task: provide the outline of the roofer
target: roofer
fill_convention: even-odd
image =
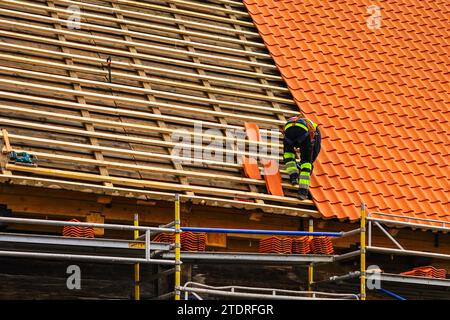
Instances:
[[[299,188],[298,195],[299,199],[304,200],[308,198],[308,192],[311,176],[313,169],[313,163],[319,154],[321,146],[321,135],[317,124],[306,118],[301,115],[289,118],[284,127],[284,152],[283,157],[285,168],[289,175],[291,183],[294,185],[299,184]],[[300,149],[300,160],[297,164],[295,147]]]

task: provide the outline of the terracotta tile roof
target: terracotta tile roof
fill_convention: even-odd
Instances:
[[[450,188],[449,179],[450,143],[448,80],[449,56],[449,34],[446,1],[392,0],[375,2],[381,9],[381,28],[372,30],[368,24],[370,2],[359,0],[331,0],[327,1],[303,0],[243,0],[274,60],[299,106],[308,117],[322,125],[323,148],[316,165],[311,190],[316,205],[324,217],[358,219],[361,198],[368,206],[369,211],[382,211],[396,214],[449,221]]]
[[[424,266],[422,267],[417,267],[410,271],[400,273],[402,274],[400,275],[413,276],[428,277],[446,279],[447,271],[444,269],[438,269],[433,266]]]

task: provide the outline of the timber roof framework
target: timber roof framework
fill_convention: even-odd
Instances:
[[[213,160],[190,161],[192,157],[173,157],[170,152],[177,146],[171,135],[186,131],[191,138],[202,138],[204,143],[195,150],[212,153],[218,149],[207,145],[214,135],[206,131],[196,132],[195,127],[201,124],[204,129],[243,130],[245,122],[255,122],[264,133],[276,128],[275,136],[280,137],[278,130],[288,117],[298,113],[297,107],[241,1],[145,1],[119,0],[99,1],[40,0],[30,1],[5,0],[0,3],[0,115],[1,139],[4,151],[25,151],[38,157],[38,167],[2,162],[1,180],[10,183],[94,192],[148,199],[172,200],[174,194],[180,192],[182,199],[204,204],[253,209],[295,215],[317,215],[310,201],[296,200],[294,188],[284,181],[285,197],[268,195],[264,180],[244,178],[240,164]],[[243,142],[246,150],[232,149],[234,159],[250,154],[248,141],[224,137],[225,142]],[[107,57],[111,57],[111,82],[110,84]],[[270,140],[257,145],[272,147]],[[274,147],[280,150],[281,146],[278,142]]]

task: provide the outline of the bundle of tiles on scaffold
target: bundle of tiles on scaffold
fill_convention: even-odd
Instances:
[[[259,243],[259,252],[262,253],[270,253],[287,254],[291,254],[292,252],[292,239],[290,238],[280,238],[274,236],[263,239],[261,239]]]
[[[180,237],[181,243],[181,251],[205,251],[206,247],[206,233],[190,232],[182,232]],[[158,233],[152,240],[156,242],[175,243],[175,235],[172,233]]]
[[[72,226],[64,226],[63,229],[63,236],[72,237],[90,238],[94,238],[94,228],[92,227]],[[69,221],[72,222],[81,222],[76,219],[73,219]]]
[[[175,234],[171,233],[158,233],[152,240],[156,242],[173,243],[175,242]]]
[[[334,252],[333,246],[330,237],[320,236],[322,237],[314,237],[310,242],[311,249],[312,253],[317,254],[333,254]]]
[[[447,271],[444,269],[438,269],[432,266],[423,266],[421,267],[417,267],[410,271],[404,272],[400,274],[402,275],[409,276],[413,276],[430,277],[435,278],[446,279]]]
[[[182,250],[185,251],[205,251],[206,245],[206,233],[188,232],[182,232],[181,235],[181,242]]]
[[[292,253],[295,254],[307,254],[311,253],[310,239],[306,236],[302,236],[304,237],[300,237],[292,239]]]

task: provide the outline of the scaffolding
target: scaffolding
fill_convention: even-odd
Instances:
[[[340,256],[336,260],[343,260],[360,255],[360,270],[345,275],[329,277],[328,282],[342,283],[349,280],[355,279],[359,279],[360,292],[359,293],[361,300],[366,300],[366,291],[367,275],[370,274],[371,278],[375,278],[381,283],[393,283],[412,286],[425,286],[421,288],[434,287],[438,287],[444,289],[450,288],[450,279],[445,279],[414,276],[410,276],[398,274],[385,273],[380,270],[366,270],[367,253],[375,253],[395,255],[413,256],[431,258],[442,260],[450,260],[450,255],[446,254],[405,249],[397,239],[386,230],[387,226],[394,227],[406,227],[443,232],[450,232],[450,223],[446,221],[403,216],[389,213],[373,212],[367,213],[366,205],[362,202],[361,206],[360,233],[360,249]],[[372,237],[375,226],[398,248],[391,248],[374,245]],[[399,300],[404,300],[404,298],[379,286],[377,290]],[[450,298],[450,293],[442,291],[448,294],[446,298]]]
[[[157,299],[174,298],[178,300],[192,296],[197,299],[201,299],[200,294],[214,295],[222,297],[237,298],[280,299],[356,299],[365,300],[367,295],[366,288],[367,278],[374,274],[374,270],[366,270],[367,255],[369,252],[396,255],[412,255],[439,259],[450,260],[450,255],[439,253],[425,252],[406,249],[386,230],[386,226],[404,226],[446,232],[450,231],[449,223],[444,221],[422,219],[375,212],[367,214],[365,205],[361,204],[361,214],[360,227],[346,232],[314,232],[311,219],[307,231],[263,230],[214,228],[182,227],[180,221],[180,198],[175,196],[175,220],[165,225],[157,227],[139,226],[138,216],[135,215],[133,225],[127,225],[4,217],[0,217],[0,222],[9,223],[54,226],[67,226],[100,228],[127,231],[133,231],[133,240],[94,238],[80,238],[60,236],[0,232],[0,256],[30,258],[55,259],[134,264],[134,298],[140,300],[140,264],[172,265],[174,268],[157,273],[153,278],[175,274],[174,290],[157,297]],[[339,238],[360,235],[360,249],[346,253],[329,255],[307,254],[291,254],[240,252],[228,252],[206,251],[201,252],[181,251],[181,232],[231,233],[247,234],[298,236],[306,236],[310,237],[325,236]],[[307,283],[308,291],[297,291],[272,288],[262,288],[239,286],[227,286],[215,287],[189,281],[181,285],[181,269],[182,261],[186,263],[241,264],[249,263],[253,265],[278,266],[307,266]],[[401,275],[381,272],[376,275],[381,282],[445,288],[450,288],[450,280]],[[325,264],[330,264],[357,257],[360,259],[360,270],[320,280],[314,281],[314,267]],[[358,280],[360,289],[357,293],[329,293],[313,290],[313,287],[326,283],[340,283]],[[398,248],[387,248],[374,245],[372,237],[374,227],[380,229],[392,242]],[[151,236],[162,232],[175,233],[175,243],[151,242]],[[379,291],[397,299],[404,298],[384,288],[378,288]],[[89,254],[73,253],[87,247],[96,248],[95,253]],[[72,253],[61,253],[61,248],[69,248]],[[112,256],[108,254],[111,249],[119,253]]]
[[[204,300],[199,294],[205,294],[209,296],[214,296],[231,298],[236,299],[248,299],[295,300],[360,300],[357,294],[341,294],[311,291],[299,291],[270,288],[245,287],[243,286],[228,286],[216,287],[194,282],[188,282],[180,289],[184,294],[184,299],[189,301],[189,294],[193,295],[198,300]]]
[[[313,285],[325,282],[340,282],[352,279],[359,279],[359,289],[357,294],[360,300],[365,300],[367,296],[366,282],[369,274],[371,280],[375,274],[382,283],[398,283],[431,287],[450,288],[450,280],[424,277],[408,276],[383,272],[379,273],[367,269],[367,253],[378,253],[396,255],[407,255],[450,260],[450,255],[445,254],[412,250],[406,250],[382,225],[396,227],[400,226],[445,232],[450,231],[450,223],[445,221],[401,216],[393,214],[374,212],[368,213],[366,205],[361,203],[361,212],[360,227],[346,232],[313,232],[313,224],[311,219],[309,223],[309,231],[250,230],[238,229],[208,228],[182,228],[183,231],[238,233],[275,235],[302,236],[312,237],[316,236],[345,237],[359,234],[360,242],[359,249],[354,251],[338,255],[284,254],[279,254],[231,252],[182,252],[183,261],[194,263],[247,263],[269,265],[302,265],[308,267],[308,280],[309,298],[313,298],[311,294]],[[360,261],[360,270],[343,276],[334,276],[329,279],[314,282],[313,274],[315,265],[337,262],[357,257]],[[372,236],[374,227],[379,228],[395,245],[398,249],[377,246],[373,245]],[[403,300],[404,298],[384,288],[379,287],[378,291],[397,299]],[[218,294],[217,290],[230,289],[230,287],[204,287],[203,290],[214,290]],[[164,253],[163,258],[173,258],[173,253]],[[222,297],[231,293],[227,293],[222,293]],[[181,289],[186,292],[186,288]],[[201,292],[189,290],[197,293]]]
[[[0,233],[0,256],[11,257],[76,261],[134,264],[134,300],[140,300],[140,264],[173,265],[175,275],[175,289],[169,295],[174,295],[176,300],[180,300],[180,293],[178,289],[181,270],[180,248],[179,200],[177,196],[175,221],[165,226],[155,227],[139,226],[137,213],[135,217],[133,226],[116,224],[94,223],[22,218],[0,217],[0,222],[9,223],[65,227],[66,226],[99,228],[126,231],[133,231],[133,240],[73,237],[12,233],[4,232]],[[151,242],[151,236],[162,232],[169,233],[175,233],[175,243],[170,243]],[[97,249],[92,254],[73,253],[76,249],[81,250],[88,247]],[[156,258],[160,253],[174,251],[174,258]],[[117,252],[115,256],[107,255],[110,249]],[[71,249],[72,253],[61,253],[62,249]],[[162,276],[171,274],[171,272],[165,272]],[[141,237],[138,232],[144,232]],[[15,250],[8,250],[10,248]]]

